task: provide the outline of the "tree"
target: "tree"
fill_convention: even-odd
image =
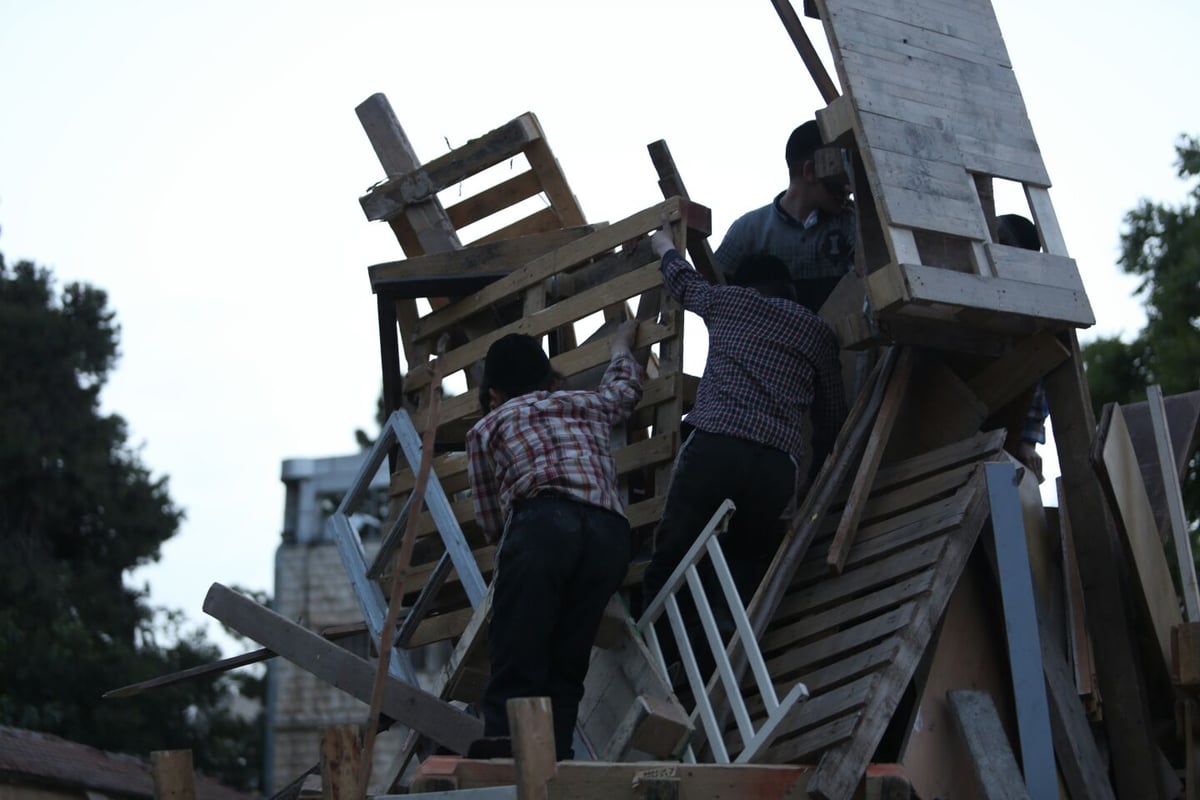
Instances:
[[[1097,411],[1107,402],[1130,403],[1145,400],[1145,386],[1158,383],[1166,395],[1200,389],[1200,138],[1182,135],[1176,145],[1178,176],[1193,183],[1183,203],[1175,207],[1143,199],[1126,217],[1121,237],[1120,267],[1127,273],[1142,276],[1134,295],[1142,298],[1148,322],[1132,342],[1123,342],[1118,338],[1100,338],[1083,348],[1090,392]],[[1200,515],[1200,457],[1192,457],[1184,484],[1185,505],[1194,532]]]
[[[184,513],[170,500],[167,477],[154,478],[128,443],[127,423],[118,415],[99,412],[100,392],[118,357],[119,327],[102,290],[72,282],[56,297],[52,273],[23,260],[10,270],[0,254],[0,505],[0,560],[6,571],[0,586],[0,723],[43,731],[100,748],[143,756],[156,749],[191,748],[198,768],[241,788],[256,789],[261,783],[262,721],[238,717],[229,707],[234,677],[212,677],[121,700],[105,700],[100,696],[109,689],[217,660],[220,651],[197,632],[185,632],[179,614],[167,612],[160,627],[144,592],[124,584],[126,571],[158,559],[162,543],[175,534]]]

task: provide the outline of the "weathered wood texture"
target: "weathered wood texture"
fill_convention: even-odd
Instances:
[[[1030,796],[1023,783],[1020,769],[999,719],[994,702],[986,692],[957,690],[948,693],[948,699],[959,732],[971,756],[980,793],[987,800],[1027,800]]]
[[[170,750],[168,751],[153,751],[151,755],[152,773],[154,789],[154,800],[195,800],[196,794],[192,750]]]
[[[818,117],[830,142],[849,129],[862,160],[871,204],[888,249],[887,264],[868,275],[867,290],[879,318],[934,317],[970,328],[1028,334],[1039,327],[1086,326],[1095,322],[1074,262],[1058,247],[1057,224],[1044,189],[1050,184],[992,6],[987,0],[970,0],[950,6],[939,0],[868,2],[861,0],[816,0],[844,94],[837,113]],[[991,176],[1018,182],[1041,194],[1035,219],[1047,244],[1047,254],[994,245],[977,183]],[[1014,319],[1028,322],[1023,331],[1012,329]]]
[[[205,612],[332,685],[363,701],[370,700],[374,669],[369,662],[346,651],[261,605],[219,584],[212,584],[204,604]],[[381,707],[383,712],[456,752],[465,753],[470,743],[482,735],[482,722],[441,701],[437,697],[397,679],[387,677]]]
[[[815,797],[848,798],[861,778],[937,624],[986,517],[987,507],[982,478],[974,467],[980,456],[978,442],[969,440],[937,453],[886,466],[875,474],[875,489],[862,510],[862,521],[841,575],[830,575],[824,558],[839,517],[837,509],[818,529],[817,540],[792,575],[785,598],[778,605],[760,642],[770,671],[782,692],[802,680],[813,695],[787,717],[763,760],[774,762],[800,762],[819,757],[818,768],[808,789]],[[762,714],[761,699],[750,697],[751,713]],[[731,749],[737,746],[736,729],[728,732]],[[989,436],[993,449],[1000,437]],[[963,465],[963,452],[973,453]]]

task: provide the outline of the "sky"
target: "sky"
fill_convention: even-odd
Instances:
[[[645,145],[664,138],[693,199],[713,209],[714,247],[735,217],[784,189],[783,144],[790,130],[824,104],[770,3],[622,0],[599,4],[524,1],[344,2],[261,0],[158,1],[0,0],[0,250],[10,264],[25,258],[52,269],[60,285],[80,280],[106,290],[121,327],[121,358],[103,393],[103,410],[123,415],[144,463],[155,476],[168,476],[171,495],[188,516],[157,562],[128,576],[132,585],[149,585],[151,603],[181,610],[231,652],[236,650],[200,609],[212,581],[271,591],[283,512],[282,460],[352,454],[356,427],[372,431],[380,374],[374,303],[366,268],[403,255],[386,225],[366,221],[357,198],[385,176],[355,116],[355,106],[376,92],[385,93],[423,162],[531,110],[537,117],[589,221],[617,220],[662,200]],[[1098,322],[1080,338],[1134,334],[1144,321],[1134,282],[1115,267],[1122,217],[1143,198],[1177,204],[1186,189],[1174,176],[1174,144],[1180,133],[1200,133],[1200,93],[1194,81],[1200,3],[1144,0],[1135,7],[1109,0],[995,0],[996,12],[1051,180],[1051,197],[1070,252],[1078,263]],[[820,24],[807,18],[804,26],[834,72]],[[688,371],[700,373],[703,357],[689,344]],[[1051,476],[1058,471],[1052,448],[1043,448]],[[1000,213],[1023,211],[1001,195]]]

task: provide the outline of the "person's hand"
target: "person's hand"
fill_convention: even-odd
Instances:
[[[618,328],[613,338],[610,348],[611,355],[614,357],[625,354],[630,354],[635,341],[639,322],[635,319],[622,322]]]
[[[1040,484],[1044,481],[1042,469],[1043,468],[1042,459],[1036,448],[1036,444],[1031,442],[1022,441],[1018,447],[1016,455],[1019,461],[1025,466],[1032,471]]]
[[[663,211],[662,218],[662,227],[651,235],[651,247],[656,256],[661,258],[670,250],[676,248],[667,213]]]

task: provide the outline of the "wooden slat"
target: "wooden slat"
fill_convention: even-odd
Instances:
[[[461,229],[529,198],[537,196],[541,191],[541,184],[537,174],[532,170],[526,170],[463,200],[446,207],[446,212],[456,229]]]
[[[990,695],[982,691],[953,690],[947,693],[947,699],[960,735],[970,755],[980,796],[986,800],[1029,800],[1030,796],[1022,781],[1022,775]]]
[[[1166,412],[1161,387],[1156,384],[1148,387],[1147,397],[1162,480],[1164,486],[1169,515],[1171,536],[1175,549],[1177,566],[1181,577],[1181,588],[1189,622],[1200,622],[1200,590],[1197,586],[1197,579],[1190,539],[1190,527],[1187,520],[1180,484],[1176,471],[1176,458],[1167,424]]]
[[[1062,476],[1063,495],[1068,498],[1067,509],[1075,544],[1094,648],[1118,798],[1159,798],[1156,750],[1144,732],[1153,727],[1145,699],[1147,687],[1137,653],[1136,639],[1126,623],[1127,615],[1126,599],[1118,572],[1120,556],[1113,519],[1087,455],[1095,424],[1077,336],[1071,330],[1064,335],[1064,342],[1072,356],[1048,375],[1045,382]]]
[[[478,238],[471,242],[470,246],[480,246],[511,238],[528,236],[549,232],[561,227],[558,216],[552,208],[543,208],[529,215]]]
[[[215,582],[210,589],[204,603],[204,612],[262,644],[313,675],[365,702],[370,699],[374,669],[369,662],[346,651],[263,606]],[[381,708],[390,717],[405,724],[455,752],[465,753],[470,743],[482,735],[482,722],[439,700],[435,696],[390,676],[386,679]]]
[[[471,140],[462,146],[421,166],[413,164],[397,174],[389,171],[389,179],[374,187],[359,200],[369,220],[387,219],[400,213],[410,204],[426,202],[438,192],[448,187],[520,153],[539,133],[531,123],[532,114],[525,114],[478,138]]]
[[[845,564],[866,504],[868,494],[896,419],[913,370],[913,356],[911,350],[905,348],[901,353],[896,367],[891,376],[868,440],[845,507],[825,562],[837,572],[841,572]]]
[[[499,279],[533,259],[596,231],[596,226],[579,226],[449,251],[418,256],[398,261],[385,262],[368,267],[368,273],[374,293],[386,292],[389,297],[416,297],[466,294]]]
[[[968,382],[970,389],[985,406],[990,414],[994,414],[1025,391],[1052,369],[1069,357],[1069,352],[1053,334],[1043,332],[1023,340],[1007,354],[989,365]]]
[[[1162,669],[1168,669],[1170,662],[1170,630],[1182,621],[1173,581],[1141,477],[1120,406],[1110,403],[1105,409],[1108,425],[1101,424],[1100,452],[1094,455],[1094,465],[1117,513],[1118,528],[1131,555],[1138,580],[1136,589],[1149,620],[1162,658]]]
[[[881,467],[876,476],[873,489],[878,492],[897,486],[932,473],[959,466],[966,463],[984,460],[986,456],[1000,450],[1004,441],[1005,432],[997,430],[979,433],[957,442],[940,447],[902,461]]]
[[[670,220],[680,219],[680,206],[678,201],[665,201],[659,204],[599,230],[583,238],[555,250],[532,261],[472,296],[424,317],[418,324],[414,334],[417,338],[428,338],[447,328],[454,323],[515,295],[519,292],[573,266],[653,230],[661,225],[661,215],[665,212]]]
[[[878,311],[885,312],[897,307],[902,314],[904,304],[944,304],[958,308],[969,308],[1027,316],[1084,327],[1094,324],[1095,319],[1086,296],[1083,292],[963,273],[949,270],[911,264],[891,264],[867,277],[868,290]]]

